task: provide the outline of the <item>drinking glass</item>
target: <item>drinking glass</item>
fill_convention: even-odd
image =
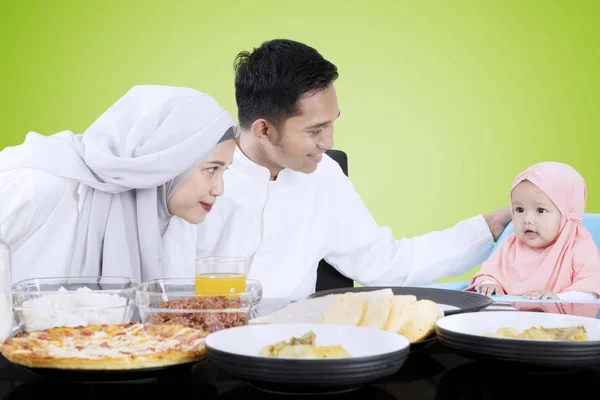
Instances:
[[[213,294],[240,293],[246,291],[247,267],[246,259],[241,257],[212,256],[214,257],[202,257],[196,259],[195,270],[195,291],[196,295]]]

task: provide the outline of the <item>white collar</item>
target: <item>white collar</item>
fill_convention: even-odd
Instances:
[[[269,181],[269,182],[293,181],[297,177],[304,174],[288,169],[283,169],[278,175],[277,180],[271,181],[271,174],[269,169],[259,165],[253,161],[242,152],[237,144],[234,153],[233,162],[230,168],[241,172],[252,178]]]

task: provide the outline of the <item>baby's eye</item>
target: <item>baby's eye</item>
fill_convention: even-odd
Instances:
[[[538,213],[544,213],[547,211],[543,208],[539,208],[537,209]]]
[[[515,210],[517,213],[522,213],[524,211],[522,207],[516,207]]]

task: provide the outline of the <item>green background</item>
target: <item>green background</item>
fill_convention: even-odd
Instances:
[[[379,224],[391,226],[397,238],[411,236],[449,227],[459,220],[508,205],[508,191],[515,175],[533,163],[551,159],[571,164],[581,172],[588,182],[588,212],[600,212],[600,178],[597,155],[600,149],[598,108],[600,87],[600,1],[405,1],[371,0],[366,2],[330,1],[149,1],[80,1],[4,1],[0,14],[2,95],[0,99],[0,148],[21,143],[29,130],[50,134],[66,129],[82,133],[101,113],[135,84],[157,84],[190,86],[210,94],[235,115],[232,66],[235,55],[271,38],[290,38],[312,45],[339,67],[338,96],[342,114],[336,125],[336,147],[349,153],[350,177]]]

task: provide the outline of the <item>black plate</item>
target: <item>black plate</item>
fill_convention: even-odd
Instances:
[[[533,373],[556,373],[575,372],[579,369],[600,365],[600,347],[597,342],[585,343],[540,342],[530,341],[526,342],[515,340],[487,338],[483,337],[475,339],[469,338],[462,339],[458,336],[453,336],[437,333],[440,343],[462,356],[475,360],[500,365],[505,365],[508,369],[518,371],[529,371]]]
[[[304,392],[309,393],[342,392],[356,389],[364,384],[398,372],[406,360],[409,353],[408,347],[396,352],[383,355],[348,359],[328,360],[326,364],[319,360],[297,360],[250,357],[221,351],[207,346],[207,356],[211,363],[228,374],[250,383],[257,388],[274,392]]]
[[[470,344],[461,344],[441,338],[440,343],[447,347],[457,354],[470,359],[476,361],[478,365],[491,371],[494,369],[505,372],[508,371],[513,374],[538,375],[561,375],[576,374],[598,364],[597,354],[590,359],[576,360],[550,360],[545,359],[537,360],[533,359],[529,362],[524,362],[517,358],[517,356],[509,351],[505,354],[489,355],[481,346],[477,346]]]
[[[600,365],[600,340],[597,339],[600,333],[600,321],[590,318],[562,314],[516,311],[496,311],[490,312],[457,315],[439,320],[436,324],[436,332],[440,343],[457,353],[472,359],[507,365],[513,370],[517,368],[545,373],[551,370],[561,373],[570,369],[591,367]],[[488,332],[495,332],[499,327],[513,328],[519,331],[535,326],[556,327],[576,326],[583,325],[591,339],[587,341],[561,341],[514,339],[491,337],[483,335]]]
[[[142,382],[161,380],[168,381],[178,381],[187,379],[191,376],[194,366],[197,362],[162,367],[128,370],[78,370],[62,369],[40,368],[31,368],[17,364],[12,364],[34,373],[46,379],[57,382],[80,383],[121,383],[137,381]]]
[[[343,288],[317,292],[307,298],[312,298],[321,297],[332,294],[342,294],[348,292],[363,292],[386,289],[391,289],[395,295],[414,295],[419,300],[427,299],[437,303],[452,306],[458,308],[453,310],[444,310],[445,316],[456,314],[478,311],[487,307],[494,302],[492,299],[486,296],[473,292],[467,292],[456,290],[434,288],[414,287],[406,287],[373,286],[369,287]]]

